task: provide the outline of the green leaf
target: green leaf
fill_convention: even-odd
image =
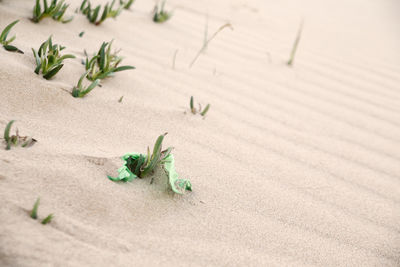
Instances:
[[[45,79],[49,79],[53,77],[63,66],[63,64],[61,64],[56,67],[50,70],[43,76]]]
[[[7,144],[6,150],[9,150],[11,147],[11,139],[9,133],[10,135],[10,132],[12,125],[15,121],[16,120],[11,120],[7,125],[5,129],[4,136],[4,138]]]
[[[37,219],[38,216],[37,215],[38,208],[40,203],[40,198],[37,198],[36,202],[35,202],[32,210],[30,214],[30,217],[34,219]]]
[[[52,215],[54,214],[50,214],[44,219],[43,219],[41,223],[45,225],[48,223],[50,223],[54,216]]]
[[[210,103],[209,105],[208,103],[204,110],[200,113],[201,116],[205,116],[208,111],[210,107]]]
[[[25,53],[16,47],[11,45],[4,45],[3,47],[8,51],[22,53],[20,54],[24,54]]]
[[[6,27],[2,32],[0,36],[0,41],[1,43],[5,42],[8,35],[11,29],[15,24],[19,22],[19,20],[16,20],[14,21],[7,26]]]
[[[117,72],[131,69],[135,69],[136,68],[132,66],[128,66],[128,65],[126,66],[121,66],[114,69],[113,68],[113,72]]]

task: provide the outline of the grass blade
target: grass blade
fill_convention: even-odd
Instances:
[[[10,132],[12,125],[15,121],[16,120],[11,120],[7,125],[5,129],[4,136],[4,138],[7,144],[6,150],[9,150],[11,147],[11,143]]]
[[[303,19],[300,24],[298,32],[290,55],[290,59],[288,60],[287,65],[292,66],[294,61],[295,56],[299,42],[301,37],[303,25]]]
[[[38,208],[40,203],[40,198],[37,198],[36,202],[35,202],[32,210],[30,214],[30,217],[33,219],[37,219],[38,216],[37,215]]]
[[[54,216],[52,215],[54,214],[50,214],[44,219],[43,219],[41,223],[45,225],[48,223],[50,223]]]

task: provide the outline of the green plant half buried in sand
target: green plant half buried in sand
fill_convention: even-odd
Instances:
[[[31,218],[36,220],[38,217],[38,209],[40,202],[40,198],[37,198],[37,199],[34,204],[33,208],[30,214],[30,216]],[[43,219],[41,223],[45,225],[45,224],[50,223],[54,216],[52,215],[54,214],[50,214],[45,218]]]
[[[86,56],[85,67],[88,72],[87,79],[94,81],[97,79],[103,79],[107,77],[111,76],[116,72],[132,69],[136,68],[128,65],[124,66],[119,66],[123,58],[119,56],[117,56],[117,52],[111,52],[111,46],[113,41],[109,42],[103,42],[97,54],[90,58]]]
[[[36,0],[35,6],[34,6],[33,10],[33,14],[32,21],[36,23],[40,22],[43,18],[50,17],[55,20],[63,23],[67,23],[71,21],[74,17],[70,17],[67,19],[63,18],[65,13],[69,6],[69,5],[64,3],[64,0],[51,0],[50,5],[48,4],[47,0],[43,0],[43,11],[40,4],[40,0]]]
[[[4,49],[5,49],[8,51],[22,53],[23,55],[23,51],[22,51],[16,47],[9,44],[12,42],[16,39],[16,37],[15,35],[10,38],[7,41],[8,34],[10,33],[11,29],[15,24],[19,22],[19,20],[15,20],[15,21],[6,26],[0,35],[0,44],[3,45]]]
[[[165,4],[166,0],[162,1],[161,5],[157,4],[155,5],[153,13],[154,13],[153,17],[153,21],[157,23],[163,23],[170,19],[172,16],[172,12],[168,12],[164,10]]]
[[[100,81],[98,78],[85,88],[83,87],[82,83],[84,79],[88,74],[89,71],[88,71],[82,75],[79,80],[77,86],[74,87],[71,94],[72,94],[72,96],[77,98],[77,97],[81,98],[83,97],[96,87],[99,83]]]
[[[90,23],[92,23],[96,25],[100,25],[103,22],[108,18],[116,18],[121,12],[124,7],[122,6],[119,7],[115,9],[113,9],[115,2],[115,0],[112,1],[111,4],[107,3],[104,7],[102,13],[101,11],[100,13],[101,7],[101,5],[98,5],[94,8],[93,9],[89,0],[83,0],[82,4],[81,2],[80,10],[82,14],[86,15],[86,16]],[[100,14],[101,13],[101,16],[99,16]]]
[[[192,114],[195,114],[200,113],[201,116],[205,116],[208,111],[210,107],[210,103],[209,105],[208,103],[204,109],[203,111],[202,108],[201,104],[197,104],[199,105],[199,107],[197,110],[194,106],[194,101],[193,96],[191,96],[190,101],[190,109]]]
[[[137,178],[143,178],[152,174],[155,169],[156,168],[161,165],[166,174],[168,180],[168,184],[172,191],[179,194],[183,194],[185,190],[191,191],[192,189],[190,181],[183,179],[179,179],[174,166],[174,158],[171,152],[173,148],[169,146],[166,150],[162,150],[162,143],[164,138],[167,133],[165,133],[157,138],[152,154],[150,152],[150,148],[147,149],[147,155],[132,153],[125,154],[121,159],[126,163],[122,167],[118,169],[119,176],[114,178],[115,177],[108,176],[109,179],[113,181],[120,181],[127,182]]]
[[[7,125],[4,132],[4,139],[6,143],[6,150],[10,150],[12,146],[16,146],[20,145],[23,147],[28,147],[34,144],[34,143],[38,141],[28,136],[19,136],[18,128],[16,131],[16,135],[10,135],[11,128],[15,120],[11,120]]]
[[[34,72],[39,75],[39,72],[42,71],[43,76],[45,79],[49,79],[56,75],[63,66],[63,60],[70,58],[75,58],[75,56],[70,54],[65,55],[61,56],[60,52],[66,47],[56,44],[53,45],[51,35],[40,47],[38,51],[32,48],[33,54],[35,58],[36,63],[36,67]]]

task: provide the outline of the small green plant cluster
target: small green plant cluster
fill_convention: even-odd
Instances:
[[[36,23],[40,22],[43,18],[50,17],[55,20],[63,23],[67,23],[71,21],[74,17],[70,17],[66,19],[64,19],[64,15],[69,6],[69,4],[65,4],[64,0],[51,0],[50,5],[48,4],[47,0],[43,0],[43,11],[40,2],[40,0],[36,0],[35,7],[34,5],[33,12],[33,16],[32,21]]]
[[[60,52],[66,47],[56,44],[53,45],[52,40],[52,35],[39,47],[38,51],[32,48],[33,54],[35,58],[36,62],[36,67],[34,71],[37,75],[41,71],[45,79],[49,79],[56,75],[63,66],[63,60],[70,58],[75,58],[75,55],[68,54],[61,56]]]
[[[120,5],[125,9],[130,9],[131,5],[133,4],[135,0],[131,0],[123,1],[125,0],[120,0]]]
[[[38,209],[40,202],[40,198],[38,198],[35,202],[32,210],[30,214],[30,216],[31,218],[36,220],[38,217]],[[41,221],[41,223],[45,225],[45,224],[50,223],[54,216],[52,215],[54,214],[49,214],[48,216]]]
[[[0,36],[0,44],[3,45],[4,49],[5,49],[8,51],[22,53],[23,55],[23,51],[22,51],[16,47],[9,44],[12,42],[16,39],[16,37],[15,35],[7,40],[8,34],[10,33],[11,29],[15,24],[19,22],[19,20],[16,20],[5,27]]]
[[[165,4],[165,0],[161,3],[161,5],[156,4],[156,5],[153,12],[154,13],[153,17],[153,21],[157,23],[163,23],[170,19],[172,15],[172,12],[168,12],[164,10]]]
[[[86,56],[85,67],[88,72],[87,78],[92,81],[94,81],[97,79],[103,79],[107,77],[111,76],[116,72],[132,69],[136,68],[128,65],[123,66],[119,66],[123,58],[118,56],[116,52],[111,52],[111,46],[113,41],[109,42],[103,42],[97,54],[90,58]]]
[[[28,136],[19,136],[18,128],[16,131],[16,135],[10,135],[11,128],[15,120],[11,120],[7,125],[4,132],[4,139],[6,143],[6,150],[10,150],[12,146],[16,146],[20,145],[23,147],[28,147],[34,144],[34,143],[38,141]]]
[[[90,23],[92,23],[96,25],[100,25],[103,22],[108,18],[116,18],[121,12],[124,7],[121,6],[115,9],[113,9],[115,2],[115,0],[112,1],[111,4],[108,3],[104,6],[103,11],[101,16],[98,15],[100,15],[101,5],[98,5],[94,8],[93,9],[89,0],[83,0],[82,4],[81,2],[80,10],[82,14],[86,15],[86,16]]]
[[[155,168],[158,164],[163,163],[164,159],[170,154],[173,148],[169,146],[166,150],[162,150],[162,143],[164,138],[167,133],[159,136],[157,139],[153,149],[153,153],[150,155],[150,147],[147,148],[147,155],[140,154],[140,156],[135,159],[131,157],[127,159],[127,166],[131,172],[137,176],[137,177],[142,178],[151,173]]]
[[[83,87],[82,83],[84,79],[88,74],[89,71],[88,71],[82,75],[79,80],[77,86],[74,87],[72,91],[72,96],[78,98],[78,97],[81,98],[83,97],[96,87],[99,83],[100,81],[101,80],[97,79],[90,84],[89,86],[85,87]]]
[[[195,114],[200,113],[201,116],[205,116],[208,111],[210,107],[210,103],[209,105],[208,103],[204,109],[203,111],[202,108],[201,104],[199,104],[199,108],[197,110],[194,106],[194,101],[193,96],[191,96],[190,101],[190,109],[192,114]]]

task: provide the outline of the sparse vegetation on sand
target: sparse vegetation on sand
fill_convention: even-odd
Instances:
[[[38,210],[40,202],[40,198],[37,198],[37,199],[34,204],[33,208],[30,214],[30,216],[31,218],[36,220],[38,217]],[[41,221],[41,223],[45,225],[45,224],[50,223],[54,216],[52,215],[54,214],[49,214],[48,216]]]
[[[172,12],[165,11],[165,5],[166,1],[165,0],[160,4],[156,4],[154,8],[153,15],[153,21],[157,23],[163,23],[170,19],[172,16]]]
[[[4,28],[0,35],[0,44],[3,45],[4,49],[5,49],[8,51],[22,53],[23,55],[23,51],[22,51],[16,47],[9,44],[11,43],[16,39],[16,35],[12,36],[11,38],[7,39],[9,32],[10,34],[11,29],[15,24],[19,22],[19,20],[15,20]]]
[[[199,107],[198,109],[194,107],[194,100],[193,96],[191,96],[190,101],[190,109],[192,114],[195,114],[200,113],[201,116],[205,116],[208,111],[210,107],[210,103],[209,105],[208,103],[204,109],[203,111],[201,104],[199,102]]]
[[[70,4],[66,4],[64,0],[51,0],[50,5],[48,4],[47,0],[43,0],[43,10],[39,0],[36,0],[35,6],[33,8],[33,14],[32,21],[36,23],[40,22],[43,18],[50,17],[55,20],[63,23],[67,23],[71,21],[73,18],[72,16],[66,19],[64,19],[64,15]]]
[[[18,128],[16,131],[16,134],[10,136],[10,132],[13,124],[16,120],[11,120],[7,125],[4,132],[4,139],[6,143],[6,150],[10,150],[12,146],[16,146],[20,145],[23,147],[28,147],[34,144],[34,143],[38,141],[28,136],[19,136]]]
[[[132,69],[136,68],[128,65],[123,66],[119,66],[123,58],[117,55],[118,51],[111,52],[111,46],[113,41],[109,42],[103,42],[97,54],[95,54],[92,58],[86,57],[85,67],[88,72],[87,79],[94,81],[97,79],[103,79],[107,77],[112,76],[116,72]]]
[[[86,87],[83,87],[82,83],[84,79],[88,75],[89,71],[88,71],[82,75],[79,80],[77,86],[74,87],[71,94],[72,94],[73,97],[80,98],[84,97],[87,94],[92,90],[99,84],[100,80],[98,78],[85,88]]]
[[[294,43],[292,49],[289,60],[288,59],[287,65],[292,66],[294,61],[295,56],[299,42],[301,37],[303,26],[303,21],[301,21],[297,35]]]
[[[89,0],[83,0],[82,4],[81,2],[80,10],[82,14],[86,15],[86,16],[90,23],[92,23],[96,25],[100,25],[103,22],[108,18],[116,18],[121,12],[124,7],[125,6],[121,6],[117,8],[113,9],[115,4],[115,0],[113,0],[110,5],[110,3],[105,3],[107,4],[103,7],[103,11],[101,12],[101,5],[98,5],[94,8],[93,9]]]
[[[63,66],[63,60],[70,58],[75,58],[75,55],[68,54],[61,56],[61,51],[66,47],[56,44],[52,44],[52,38],[51,36],[39,47],[38,51],[32,48],[33,54],[35,58],[36,62],[36,67],[34,71],[38,76],[41,71],[45,79],[49,79],[56,75]]]
[[[123,181],[125,182],[130,181],[136,178],[143,178],[152,174],[157,166],[161,165],[166,173],[169,181],[170,188],[176,193],[182,194],[186,190],[192,190],[190,181],[183,179],[179,179],[174,167],[174,159],[171,153],[172,147],[162,150],[162,142],[167,133],[165,133],[158,137],[154,146],[152,154],[149,147],[147,149],[147,155],[128,153],[121,158],[125,161],[125,165],[118,170],[119,176],[115,178],[110,176],[107,177],[113,181]]]

